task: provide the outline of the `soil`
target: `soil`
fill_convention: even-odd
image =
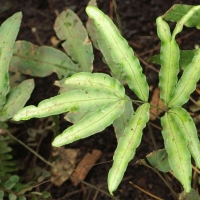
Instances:
[[[123,36],[126,38],[140,60],[151,89],[151,94],[158,84],[158,66],[147,63],[147,59],[159,51],[159,40],[156,33],[156,26],[155,21],[157,17],[165,13],[169,8],[175,4],[181,3],[193,5],[199,5],[199,0],[170,0],[166,1],[156,0],[127,0],[121,1],[117,0],[117,4],[122,26]],[[81,158],[88,152],[97,149],[102,151],[102,156],[91,170],[84,180],[97,188],[95,189],[81,183],[78,187],[74,187],[69,179],[58,188],[48,181],[35,188],[37,192],[45,190],[51,193],[52,199],[59,200],[88,200],[92,199],[101,200],[109,200],[114,198],[97,190],[98,188],[108,193],[107,186],[107,178],[108,172],[112,164],[112,157],[117,144],[113,128],[109,127],[101,133],[96,134],[88,138],[78,141],[66,146],[66,148],[81,149]],[[51,39],[55,34],[53,27],[56,16],[56,12],[61,13],[64,9],[69,8],[76,12],[84,23],[88,20],[84,10],[89,0],[25,0],[1,0],[0,5],[0,23],[16,12],[21,10],[23,14],[23,19],[17,40],[25,40],[33,43],[37,45],[51,45]],[[165,200],[175,199],[167,186],[155,171],[143,165],[138,164],[137,161],[141,159],[145,159],[146,155],[155,150],[151,136],[153,134],[158,147],[163,149],[163,140],[161,134],[159,121],[154,121],[145,128],[141,144],[137,150],[136,156],[130,163],[127,169],[122,182],[117,190],[114,194],[115,198],[123,200],[150,200],[155,198],[144,193],[147,192]],[[57,80],[57,76],[54,74],[44,78],[34,78],[36,86],[30,100],[26,103],[28,105],[32,104],[36,105],[42,100],[56,95],[58,91],[57,87],[53,86],[54,81]],[[26,149],[18,145],[15,148],[15,157],[21,164],[21,173],[24,181],[30,181],[32,177],[26,169],[32,170],[37,166],[47,169],[50,169]],[[33,129],[37,130],[43,126],[45,120],[32,119],[19,125],[10,123],[10,126],[17,129],[15,136],[24,142],[27,142],[27,130]],[[41,155],[50,160],[51,156],[51,142],[53,138],[53,132],[50,130],[45,130],[45,134],[38,136],[36,141],[38,145],[33,148]],[[200,38],[196,30],[187,28],[178,36],[178,41],[182,49],[193,49],[195,45],[200,44]],[[115,13],[113,10],[111,1],[107,0],[98,0],[98,7],[116,21]],[[108,67],[102,62],[100,53],[95,50],[94,71],[109,73]],[[182,189],[181,185],[169,174],[163,175],[176,193],[180,193]],[[71,125],[60,116],[59,121],[61,132]],[[1,7],[9,5],[7,10],[1,13]],[[141,187],[144,191],[140,190],[136,186]],[[34,27],[37,32],[32,32]],[[159,127],[155,129],[154,125]]]

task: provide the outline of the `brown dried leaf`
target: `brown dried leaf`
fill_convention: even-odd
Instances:
[[[50,41],[53,47],[57,48],[58,46],[61,42],[61,40],[58,40],[57,37],[53,36],[50,38]]]
[[[99,158],[101,157],[102,153],[100,150],[95,150],[95,149],[91,152],[93,153],[87,153],[80,162],[75,170],[72,175],[73,177],[72,179],[72,177],[70,178],[72,182],[75,185],[73,186],[78,186],[78,185],[80,182],[80,180],[84,180],[90,170]]]
[[[64,147],[60,147],[58,148],[54,148],[52,154],[55,158],[55,156],[59,156],[60,158],[55,161],[54,166],[56,166],[51,169],[51,182],[57,186],[61,186],[65,181],[69,179],[69,174],[70,176],[73,172],[75,168],[77,162],[77,158],[80,153],[80,150],[78,149],[65,149]],[[64,175],[63,171],[67,171],[66,172]]]
[[[159,116],[163,111],[165,108],[166,109],[163,103],[160,98],[160,91],[157,87],[154,91],[150,104],[155,106],[157,106],[155,107],[153,107],[152,105],[150,108],[150,118],[151,120],[155,120],[157,116]],[[162,108],[160,109],[157,108],[155,108],[157,107]],[[162,111],[161,109],[163,109]]]

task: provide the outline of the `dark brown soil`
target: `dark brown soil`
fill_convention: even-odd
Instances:
[[[158,81],[158,73],[149,67],[145,60],[159,52],[159,40],[156,33],[156,28],[155,21],[157,17],[163,14],[173,5],[179,3],[198,5],[200,2],[197,0],[170,0],[166,1],[156,0],[127,0],[121,1],[117,0],[117,4],[122,25],[123,34],[140,59],[149,84],[152,89],[157,87]],[[17,11],[23,11],[23,18],[19,34],[17,39],[29,41],[38,45],[51,45],[50,38],[55,35],[53,25],[56,17],[55,10],[60,12],[66,8],[74,10],[85,23],[87,18],[84,10],[88,2],[88,0],[18,0],[1,0],[0,4],[0,8],[10,3],[10,8],[4,12],[0,12],[0,23]],[[123,180],[115,194],[115,198],[123,200],[149,200],[154,198],[149,196],[142,191],[130,184],[129,180],[147,192],[153,194],[162,199],[169,200],[174,199],[168,187],[154,171],[142,165],[136,164],[137,160],[144,159],[147,154],[155,150],[150,133],[153,133],[157,144],[159,148],[163,148],[163,142],[160,130],[159,130],[150,125],[144,130],[142,142],[138,149],[135,157],[131,162],[128,167]],[[80,149],[83,155],[89,152],[93,149],[98,149],[102,151],[103,155],[89,173],[85,181],[107,192],[107,175],[112,163],[112,158],[116,145],[116,140],[113,128],[109,127],[103,132],[82,140],[73,143],[66,147]],[[55,187],[49,181],[37,188],[38,191],[42,190],[46,190],[51,193],[52,199],[61,200],[79,200],[90,200],[94,199],[101,200],[109,200],[113,198],[106,195],[96,189],[91,188],[81,183],[78,187],[74,187],[70,181],[66,181],[61,187]],[[35,78],[36,87],[28,103],[37,105],[42,100],[48,98],[57,94],[57,89],[53,84],[58,77],[54,74],[45,78]],[[200,44],[199,32],[192,29],[183,30],[178,41],[182,49],[193,49],[195,44]],[[17,146],[16,155],[20,155],[18,159],[26,168],[33,169],[38,165],[48,169],[46,165],[38,160],[35,163],[35,157],[27,150],[22,147]],[[50,157],[51,145],[51,141],[53,137],[52,131],[47,131],[47,136],[38,136],[38,148],[36,150],[47,159]],[[26,122],[21,125],[17,125],[18,132],[14,135],[26,143],[26,129],[31,128],[37,129],[40,125],[41,121],[35,119]],[[108,69],[102,61],[100,53],[96,52],[96,56],[94,64],[94,71],[103,72],[108,72]],[[110,6],[112,1],[106,0],[98,0],[98,7],[111,16],[113,15],[115,21],[115,15]],[[175,192],[180,193],[182,189],[181,185],[168,173],[165,177]],[[70,125],[61,118],[60,116],[60,132]],[[22,179],[29,181],[32,179],[28,176],[26,171]],[[158,121],[151,122],[160,128],[160,125]],[[36,28],[37,32],[33,33],[32,28]],[[157,65],[153,67],[159,69]],[[11,124],[12,127],[16,125]]]

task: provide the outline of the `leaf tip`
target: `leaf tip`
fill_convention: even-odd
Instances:
[[[110,195],[114,196],[113,193],[114,191],[111,184],[110,188],[108,184],[108,188]]]
[[[22,120],[22,118],[20,114],[16,113],[12,118],[13,121],[18,121]]]
[[[86,8],[86,12],[90,18],[90,15],[92,15],[92,13],[95,13],[93,12],[99,8],[92,6],[87,6]]]
[[[55,139],[52,143],[53,148],[54,147],[58,147],[57,142],[56,144]]]
[[[63,146],[63,144],[64,146],[63,141],[60,137],[60,135],[58,136],[53,140],[52,145],[52,146],[57,147]],[[62,141],[62,142],[61,143],[61,141]]]

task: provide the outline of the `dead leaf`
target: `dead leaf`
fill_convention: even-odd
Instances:
[[[80,153],[80,150],[78,149],[65,149],[64,147],[60,147],[58,148],[54,148],[52,153],[53,157],[59,156],[60,158],[58,159],[53,163],[55,167],[52,167],[51,170],[51,182],[57,186],[61,186],[65,181],[69,179],[69,174],[70,176],[73,172],[75,168],[77,162],[77,158]],[[63,171],[67,171],[66,172],[64,175]]]
[[[102,153],[100,150],[93,150],[92,153],[87,153],[80,162],[75,170],[72,175],[73,177],[70,178],[72,182],[75,185],[73,186],[78,186],[78,185],[80,182],[80,180],[84,180],[90,170],[99,158],[101,157]]]
[[[61,41],[56,38],[58,37],[52,36],[50,39],[50,41],[53,47],[57,48],[58,46],[61,42]]]
[[[153,95],[150,103],[151,105],[155,105],[153,106],[150,107],[150,118],[151,120],[155,120],[157,116],[158,116],[166,109],[164,105],[159,96],[160,96],[160,90],[157,88],[156,88],[153,93]],[[160,107],[161,109],[159,109]],[[163,110],[161,110],[162,108]],[[156,107],[154,107],[155,106],[156,106]],[[157,107],[159,107],[157,108],[156,108]]]

